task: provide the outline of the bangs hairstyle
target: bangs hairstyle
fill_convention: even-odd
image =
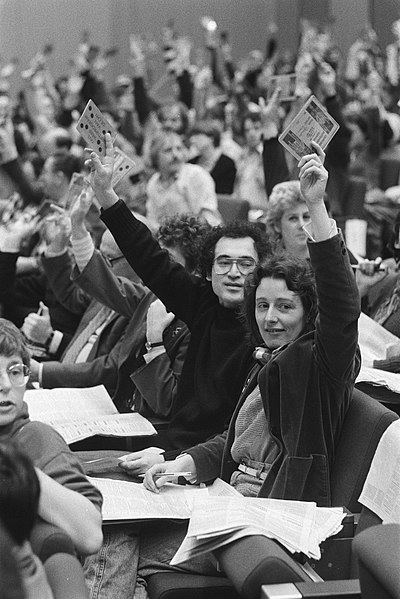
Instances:
[[[212,268],[215,256],[215,247],[218,241],[222,238],[239,239],[249,237],[253,239],[259,262],[262,260],[271,252],[271,246],[265,233],[258,225],[244,221],[235,221],[226,225],[221,225],[213,227],[209,233],[205,235],[201,248],[200,263],[201,275],[205,278],[211,275]]]
[[[12,443],[0,443],[0,517],[3,525],[13,540],[19,545],[29,538],[37,517],[40,492],[40,485],[32,461]]]
[[[305,203],[305,201],[301,193],[300,186],[300,182],[297,180],[293,180],[280,183],[274,186],[269,197],[267,218],[266,219],[266,225],[267,231],[271,238],[277,240],[280,236],[279,232],[282,216],[287,210],[292,209],[300,204]]]
[[[30,361],[30,356],[22,334],[18,328],[11,322],[4,318],[0,318],[0,355],[8,357],[15,355],[21,357],[24,364],[29,367]]]
[[[248,328],[250,340],[253,346],[264,345],[255,317],[255,297],[256,291],[261,282],[265,278],[280,279],[285,281],[289,290],[297,294],[300,298],[304,309],[306,321],[306,330],[312,330],[315,325],[315,321],[317,313],[317,301],[315,281],[313,272],[308,261],[287,255],[283,252],[276,252],[258,265],[254,271],[246,277],[244,291],[243,316]]]

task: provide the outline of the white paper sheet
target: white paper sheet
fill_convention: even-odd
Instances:
[[[359,335],[359,342],[362,358],[362,363],[364,367],[373,367],[374,360],[385,360],[396,356],[400,356],[400,339],[388,331],[383,327],[365,314],[361,313],[358,323]]]
[[[400,524],[400,419],[391,424],[383,434],[376,451],[360,497],[358,501],[371,510],[382,519],[383,523],[396,523]]]
[[[148,436],[157,434],[155,429],[149,421],[138,413],[120,414],[103,385],[89,388],[65,388],[29,390],[25,394],[25,400],[28,405],[29,412],[31,420],[36,420],[47,423],[58,431],[68,444],[96,435],[115,436],[119,437],[132,436]]]

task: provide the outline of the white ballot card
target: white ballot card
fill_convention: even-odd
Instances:
[[[130,157],[126,155],[123,151],[116,147],[114,150],[114,166],[112,178],[112,187],[114,187],[135,168],[136,164]]]
[[[76,128],[85,141],[91,149],[101,156],[105,156],[105,133],[110,133],[113,142],[116,136],[115,130],[108,121],[93,101],[89,100],[81,116],[78,121]]]
[[[314,151],[311,145],[311,141],[316,141],[324,150],[339,128],[339,125],[331,116],[315,96],[311,96],[279,137],[279,141],[298,161],[307,154],[313,153]]]
[[[289,101],[294,100],[296,96],[295,91],[296,91],[297,77],[296,73],[290,73],[292,74],[287,74],[271,76],[268,81],[268,99],[272,96],[276,88],[279,87],[281,91],[280,90],[279,101]]]

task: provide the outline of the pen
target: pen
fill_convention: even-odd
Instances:
[[[165,476],[168,477],[178,477],[182,476],[185,477],[190,476],[193,474],[190,472],[165,472],[163,473],[157,473],[153,475],[153,479],[158,479]],[[145,477],[145,474],[139,474],[138,477],[143,478]]]
[[[379,268],[374,267],[374,272],[386,272],[386,268],[384,266],[380,266],[379,264]],[[360,269],[360,265],[358,264],[351,264],[351,268],[354,270],[356,270]]]

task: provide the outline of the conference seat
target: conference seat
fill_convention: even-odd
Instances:
[[[331,474],[331,489],[332,505],[346,507],[350,514],[347,523],[344,528],[345,534],[327,540],[321,545],[322,558],[306,569],[282,548],[278,543],[259,535],[244,538],[229,545],[215,553],[226,578],[198,576],[192,574],[158,573],[148,577],[148,592],[151,599],[181,599],[186,596],[195,599],[211,598],[219,599],[243,597],[247,599],[259,599],[262,585],[289,583],[309,584],[313,580],[334,580],[351,578],[352,597],[361,596],[352,558],[351,547],[354,530],[353,517],[361,513],[362,507],[358,500],[379,440],[389,425],[399,418],[396,414],[358,389],[354,389],[353,398],[344,421]],[[373,514],[369,523],[377,524],[381,521]],[[310,585],[314,590],[314,598],[317,587]],[[336,589],[343,583],[333,585]]]

